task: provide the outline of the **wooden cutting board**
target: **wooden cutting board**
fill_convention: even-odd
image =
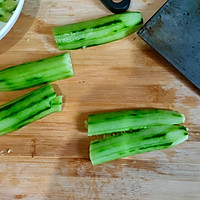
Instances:
[[[75,77],[55,82],[54,86],[57,92],[65,95],[63,111],[49,116],[43,119],[28,125],[15,132],[0,137],[0,200],[7,200],[19,199],[28,200],[35,200],[98,199],[109,200],[113,199],[136,200],[200,200],[200,92],[193,86],[175,69],[135,34],[126,38],[101,46],[71,51],[74,69]],[[189,129],[189,140],[179,146],[166,150],[132,156],[95,167],[91,165],[88,155],[88,149],[90,140],[84,127],[84,122],[89,114],[98,112],[139,108],[160,108],[178,110],[186,115],[186,125]],[[59,53],[52,36],[51,27],[66,24],[92,19],[111,14],[98,0],[26,0],[21,16],[11,31],[0,43],[0,70],[10,66],[51,56]],[[146,22],[165,1],[161,0],[133,0],[130,10],[137,10],[142,12]],[[33,90],[32,88],[27,90],[0,93],[0,105]]]

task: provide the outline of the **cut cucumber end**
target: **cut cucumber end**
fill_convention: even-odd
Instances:
[[[56,96],[56,97],[52,99],[50,103],[53,108],[54,108],[55,112],[61,112],[62,110],[62,104],[63,96]]]
[[[182,126],[180,126],[180,129],[176,130],[175,134],[174,131],[172,131],[168,133],[167,132],[166,138],[169,140],[173,141],[172,147],[173,146],[174,146],[178,145],[182,143],[186,140],[188,139],[188,133],[186,127]]]

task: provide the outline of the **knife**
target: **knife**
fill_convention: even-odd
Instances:
[[[143,39],[157,51],[165,58],[186,77],[196,86],[200,89],[200,0],[168,0],[138,32],[138,35]]]

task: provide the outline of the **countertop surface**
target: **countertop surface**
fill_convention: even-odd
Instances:
[[[181,74],[155,51],[136,35],[135,33],[121,40],[100,46],[70,51],[74,69],[75,77],[52,83],[57,92],[64,94],[64,104],[62,112],[53,114],[26,126],[17,131],[0,137],[0,200],[7,200],[19,199],[28,200],[102,199],[146,200],[200,200],[200,92]],[[189,128],[189,139],[181,145],[165,150],[132,156],[93,167],[88,157],[90,140],[84,127],[84,122],[89,114],[107,111],[134,109],[141,108],[159,108],[176,110],[185,114],[186,118],[185,126]],[[111,14],[99,0],[26,0],[23,10],[17,22],[10,32],[0,43],[0,69],[25,62],[37,60],[62,53],[57,48],[53,39],[51,28],[55,26],[88,20]],[[132,2],[130,10],[141,11],[146,22],[165,1],[161,0],[140,0]],[[13,92],[0,92],[0,105],[36,89],[32,88]]]

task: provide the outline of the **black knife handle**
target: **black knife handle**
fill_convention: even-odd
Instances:
[[[121,2],[117,3],[113,2],[113,0],[101,0],[101,1],[108,9],[114,13],[118,14],[121,13],[126,12],[128,9],[130,5],[131,0],[122,0]]]

